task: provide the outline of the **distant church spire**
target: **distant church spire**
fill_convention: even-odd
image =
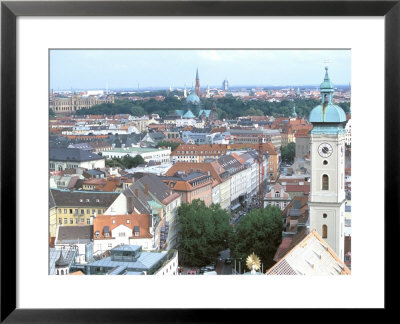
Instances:
[[[297,117],[297,115],[295,105],[293,105],[292,116],[293,117]]]
[[[200,97],[200,81],[198,72],[198,68],[197,67],[196,74],[196,79],[195,88],[195,92],[198,97]]]

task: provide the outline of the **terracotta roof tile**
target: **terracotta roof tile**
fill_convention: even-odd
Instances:
[[[115,216],[107,215],[98,215],[94,220],[94,227],[93,231],[95,239],[110,239],[104,236],[104,227],[108,226],[110,232],[119,225],[123,225],[133,230],[135,226],[140,226],[140,236],[136,236],[133,238],[150,238],[154,237],[149,233],[150,222],[150,218],[149,214],[141,214],[133,213],[126,215],[113,215]],[[98,231],[100,235],[99,238],[96,238],[96,232]],[[127,222],[129,219],[129,223]]]

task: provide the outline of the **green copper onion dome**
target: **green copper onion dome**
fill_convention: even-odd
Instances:
[[[196,94],[194,90],[193,92],[193,88],[190,94],[186,99],[186,103],[190,104],[194,104],[196,105],[200,104],[200,99]]]
[[[335,91],[334,90],[334,86],[332,82],[330,80],[328,73],[328,67],[325,67],[326,72],[325,75],[324,81],[321,83],[320,88],[321,90],[325,90],[331,92]]]
[[[324,67],[326,71],[324,80],[321,84],[320,88],[321,96],[321,105],[316,106],[311,112],[309,116],[309,121],[312,123],[341,123],[346,121],[346,115],[342,108],[332,103],[334,88],[333,84],[330,80],[328,73],[328,67]]]

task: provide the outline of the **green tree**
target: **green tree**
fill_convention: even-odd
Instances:
[[[130,108],[130,114],[134,116],[140,117],[146,114],[145,110],[141,106],[135,105]]]
[[[264,115],[263,111],[259,109],[254,109],[256,108],[253,107],[249,108],[249,109],[245,111],[244,115],[253,116],[262,116]]]
[[[294,142],[288,143],[289,144],[284,147],[281,147],[281,155],[282,161],[289,162],[287,163],[292,163],[294,162],[295,154],[295,146],[296,146]]]
[[[49,111],[49,116],[55,116],[55,114],[52,108],[50,108]]]
[[[141,164],[146,164],[146,163],[142,156],[138,154],[138,155],[135,156],[132,160],[132,166],[130,167],[126,167],[129,168],[136,167]]]
[[[177,142],[161,141],[157,143],[155,147],[157,148],[164,147],[171,147],[171,152],[175,150],[175,149],[181,144]]]
[[[244,269],[244,262],[249,255],[254,252],[262,261],[264,265],[264,269],[271,267],[274,263],[273,258],[279,245],[282,240],[282,232],[283,228],[282,221],[281,212],[279,208],[274,206],[268,206],[263,209],[253,209],[250,213],[243,217],[239,223],[235,227],[234,245],[231,249],[231,255],[235,258],[241,258],[243,267]]]
[[[141,155],[137,155],[134,157],[129,156],[128,154],[121,158],[117,158],[107,159],[106,162],[106,166],[111,167],[119,167],[123,169],[128,169],[136,167],[140,164],[144,164],[146,163],[144,159],[143,159]]]
[[[123,169],[125,168],[120,158],[114,158],[110,159],[106,159],[105,163],[107,167],[118,167]]]
[[[230,224],[230,214],[225,210],[221,209],[219,204],[213,204],[208,208],[203,201],[196,199],[190,204],[183,204],[178,208],[179,236],[179,240],[178,249],[182,262],[187,265],[197,267],[206,265],[213,261],[217,258],[220,251],[224,250],[229,246],[232,239],[232,228]]]

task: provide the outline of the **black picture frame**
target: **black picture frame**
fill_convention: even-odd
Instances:
[[[80,323],[99,322],[103,323],[148,322],[222,322],[237,318],[239,310],[221,309],[211,312],[198,309],[157,309],[78,309],[16,309],[16,240],[17,235],[16,228],[16,158],[16,83],[16,19],[20,16],[385,16],[385,155],[385,261],[385,309],[389,309],[391,304],[388,295],[387,282],[398,282],[390,275],[388,262],[393,254],[387,252],[392,245],[388,243],[399,231],[397,206],[400,199],[398,186],[399,180],[399,149],[400,71],[400,0],[393,1],[121,1],[103,1],[99,2],[83,1],[2,1],[1,6],[1,224],[1,322],[8,323]],[[396,220],[394,224],[388,213],[394,206],[395,211],[393,215]],[[371,256],[371,268],[365,271],[373,271],[373,256]]]

